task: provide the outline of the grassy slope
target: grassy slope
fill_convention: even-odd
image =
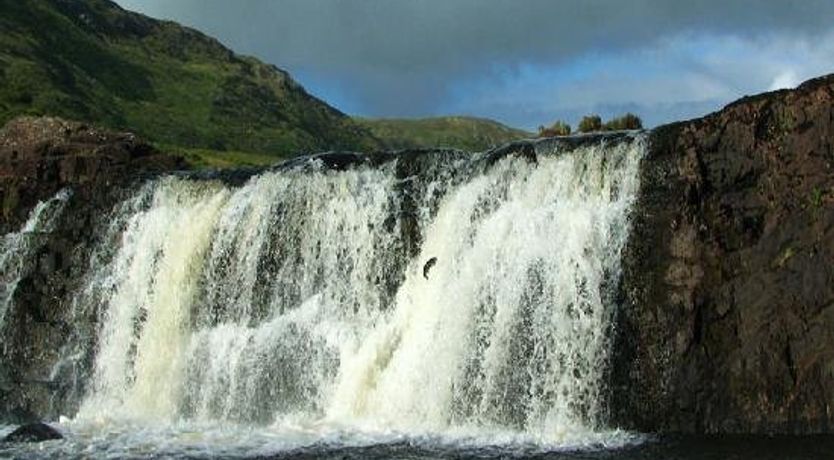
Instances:
[[[172,22],[160,21],[126,11],[107,0],[0,0],[0,125],[19,115],[53,115],[92,122],[106,127],[133,131],[162,147],[182,153],[196,166],[222,167],[243,164],[262,164],[299,153],[332,149],[369,150],[380,148],[451,147],[477,151],[530,135],[489,120],[464,117],[445,117],[413,120],[385,119],[356,121],[310,95],[285,72],[253,58],[238,56],[212,38]]]
[[[209,149],[197,148],[190,148],[167,144],[156,145],[160,150],[183,157],[188,164],[193,168],[198,169],[220,169],[237,167],[242,166],[264,166],[274,164],[281,161],[286,158],[270,154],[236,151],[221,151]]]
[[[171,22],[159,21],[125,11],[107,0],[0,0],[0,124],[20,114],[47,114],[88,121],[118,129],[129,129],[161,145],[175,145],[198,150],[256,152],[279,156],[324,149],[373,149],[380,143],[350,118],[310,95],[285,72],[252,58],[238,56],[209,37]]]
[[[362,119],[356,120],[366,127],[389,148],[450,147],[473,151],[482,151],[516,139],[535,137],[532,133],[508,127],[492,120],[470,117],[451,116],[417,119]]]

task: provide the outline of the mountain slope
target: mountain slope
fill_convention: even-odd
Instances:
[[[395,149],[439,147],[449,147],[472,151],[482,151],[518,139],[533,137],[532,133],[508,127],[492,120],[472,117],[451,116],[417,119],[358,119],[357,121],[369,129],[386,147]]]
[[[315,150],[336,149],[368,150],[380,145],[367,130],[342,113],[309,94],[284,71],[253,58],[238,56],[212,38],[172,22],[156,20],[124,10],[108,0],[0,0],[0,125],[20,114],[53,115],[95,122],[115,129],[129,129],[157,143],[187,147],[256,152],[285,155]]]

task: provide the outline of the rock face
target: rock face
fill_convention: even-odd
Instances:
[[[6,233],[14,229],[25,219],[28,212],[37,202],[48,198],[64,187],[76,186],[86,199],[93,199],[100,194],[100,187],[115,186],[144,174],[181,168],[186,166],[179,158],[163,154],[130,133],[115,133],[98,129],[82,123],[47,117],[40,118],[22,117],[9,122],[0,132],[0,201],[2,205],[0,217],[0,232]],[[95,197],[87,192],[96,192]]]
[[[834,207],[834,75],[807,82],[795,90],[770,93],[741,100],[705,118],[661,127],[652,132],[650,152],[642,169],[642,190],[634,218],[634,229],[624,258],[623,306],[614,360],[613,417],[619,425],[648,431],[717,432],[772,432],[795,433],[830,432],[834,427]]]
[[[67,186],[73,191],[51,233],[30,235],[38,240],[37,251],[29,256],[13,298],[15,307],[8,314],[0,331],[0,420],[26,422],[56,415],[50,409],[54,406],[62,407],[63,400],[79,389],[74,383],[60,380],[59,358],[73,335],[77,336],[93,326],[94,318],[74,318],[72,297],[90,260],[91,251],[97,237],[93,229],[101,226],[114,204],[125,197],[129,188],[144,177],[185,166],[182,160],[162,153],[130,134],[108,132],[79,123],[53,118],[24,118],[11,121],[0,133],[0,233],[5,234],[19,229],[30,211],[40,201],[47,200]]]

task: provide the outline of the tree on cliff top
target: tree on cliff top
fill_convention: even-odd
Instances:
[[[570,125],[560,120],[556,120],[550,127],[539,126],[539,137],[547,137],[562,136],[566,136],[571,134],[572,130]]]
[[[638,116],[631,113],[626,113],[625,115],[613,118],[603,123],[600,117],[594,114],[583,117],[578,126],[578,131],[582,133],[587,133],[603,131],[610,131],[629,130],[642,129],[642,121]]]
[[[592,115],[584,116],[581,120],[578,126],[578,131],[582,133],[588,133],[602,130],[602,121],[600,116],[594,114]]]
[[[642,129],[642,120],[637,116],[631,113],[627,113],[620,117],[613,118],[604,124],[603,130],[608,131],[627,130]]]

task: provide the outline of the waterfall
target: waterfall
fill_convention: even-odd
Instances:
[[[519,433],[553,443],[606,428],[605,381],[621,253],[629,232],[629,212],[639,186],[638,167],[644,149],[642,137],[540,153],[536,162],[509,156],[489,166],[479,157],[457,161],[434,159],[442,173],[419,177],[398,175],[396,160],[377,167],[358,166],[341,172],[313,167],[264,172],[238,188],[217,181],[170,177],[151,182],[115,211],[118,231],[106,258],[89,273],[82,299],[94,307],[99,318],[94,366],[77,420],[127,420],[171,423],[178,420],[225,421],[246,424],[325,426],[410,433],[487,432]]]
[[[18,232],[12,232],[2,236],[0,240],[0,331],[3,330],[6,318],[12,306],[14,294],[20,281],[33,267],[32,259],[41,247],[44,241],[43,235],[52,232],[71,194],[70,189],[62,189],[53,197],[48,200],[39,202],[30,213],[27,220]]]

